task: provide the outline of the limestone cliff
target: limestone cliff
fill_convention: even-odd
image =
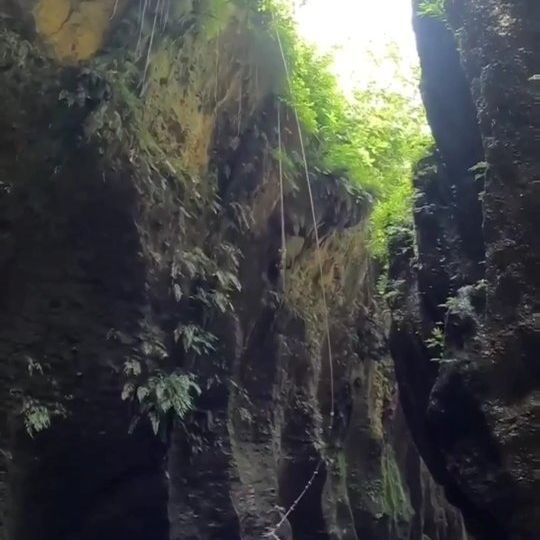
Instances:
[[[391,273],[394,281],[392,347],[404,410],[416,442],[433,475],[444,485],[448,498],[462,510],[469,528],[481,539],[531,539],[538,537],[539,479],[537,475],[540,434],[538,395],[540,384],[538,365],[539,338],[538,225],[540,194],[538,76],[540,69],[539,29],[540,5],[537,1],[454,0],[446,2],[446,18],[416,17],[415,24],[423,75],[423,96],[437,145],[436,153],[419,165],[416,177],[415,234],[395,238]]]
[[[266,15],[229,2],[142,0],[3,0],[0,4],[0,270],[0,536],[7,540],[259,539],[280,522],[283,510],[293,504],[316,469],[320,472],[276,535],[283,539],[461,540],[466,537],[460,514],[445,502],[412,443],[400,408],[385,334],[387,316],[374,302],[372,273],[365,241],[369,204],[330,173],[311,177],[322,247],[318,257],[305,178],[289,171],[284,194],[284,216],[288,255],[283,275],[277,118],[280,110],[281,139],[288,153],[299,152],[299,139],[294,117],[280,98],[285,70]],[[327,292],[333,370],[329,363],[321,279]],[[185,412],[177,389],[186,384],[195,407]]]

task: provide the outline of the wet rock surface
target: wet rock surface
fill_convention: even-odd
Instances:
[[[535,409],[537,331],[536,246],[534,113],[528,73],[535,71],[533,3],[454,2],[449,19],[461,44],[437,21],[416,21],[424,72],[424,96],[439,151],[418,167],[415,236],[396,239],[394,246],[391,343],[399,390],[387,341],[388,315],[374,299],[374,277],[366,246],[368,206],[329,175],[313,179],[316,212],[321,218],[323,276],[319,274],[307,194],[301,178],[284,196],[288,254],[283,282],[276,120],[279,53],[274,44],[260,51],[234,20],[221,33],[220,63],[215,61],[216,42],[192,33],[189,17],[171,18],[156,37],[150,69],[138,49],[140,11],[129,2],[76,2],[62,20],[65,1],[2,2],[0,41],[0,295],[0,536],[6,540],[167,539],[259,540],[271,531],[284,540],[461,540],[467,538],[458,506],[477,538],[533,538],[535,530]],[[201,391],[191,412],[180,422],[166,417],[155,436],[149,418],[141,418],[137,402],[124,397],[135,365],[140,379],[177,370],[193,374]],[[282,107],[283,142],[287,148],[299,149],[293,115]],[[320,279],[327,286],[333,369],[330,373]],[[196,327],[205,346],[195,354],[180,337]],[[317,469],[319,473],[288,519],[277,526]],[[47,429],[29,434],[29,428],[47,421]],[[468,170],[484,160],[489,167]]]
[[[449,500],[461,509],[469,527],[477,538],[533,539],[540,527],[537,515],[539,485],[533,471],[538,469],[539,416],[538,401],[539,380],[537,365],[539,328],[534,319],[538,308],[538,235],[538,179],[540,174],[538,137],[539,123],[537,96],[530,78],[539,70],[538,29],[534,21],[540,7],[533,1],[497,2],[486,0],[457,1],[449,2],[447,22],[417,17],[415,25],[423,71],[423,97],[437,144],[437,153],[419,165],[416,177],[415,238],[405,235],[395,239],[391,272],[396,290],[391,341],[404,410],[416,442],[433,475],[444,487]]]

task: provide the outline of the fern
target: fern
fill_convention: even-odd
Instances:
[[[445,303],[441,304],[440,307],[447,309],[449,313],[456,314],[464,314],[472,312],[472,307],[469,298],[465,295],[463,290],[460,290],[456,296],[448,298]]]
[[[437,325],[432,331],[431,337],[426,340],[426,344],[428,349],[437,351],[441,352],[444,346],[445,339],[445,335],[443,329]]]
[[[413,73],[399,81],[404,89],[402,93],[366,84],[352,99],[345,97],[332,70],[332,57],[320,55],[299,36],[292,14],[292,2],[288,0],[199,0],[195,2],[171,2],[171,20],[187,22],[216,48],[216,62],[219,66],[219,38],[233,19],[249,35],[252,49],[264,51],[264,58],[273,60],[265,67],[281,86],[280,99],[297,111],[305,138],[308,163],[314,177],[323,178],[330,176],[343,179],[346,188],[355,196],[374,203],[374,212],[371,224],[371,249],[378,258],[385,258],[388,228],[410,222],[412,189],[410,180],[413,165],[422,155],[430,141],[423,112],[419,101],[411,98],[418,79]],[[221,281],[212,266],[215,257],[199,246],[186,250],[184,261],[174,270],[185,277]],[[172,170],[181,169],[181,162],[169,163],[163,156],[163,142],[148,129],[138,111],[145,108],[136,105],[134,115],[140,125],[139,139],[144,140],[143,148],[165,168]],[[289,185],[293,187],[303,163],[292,147],[287,152],[275,153],[275,159],[281,159]],[[146,34],[137,48],[147,50],[149,58],[155,56],[154,52],[165,48],[166,32],[160,28],[154,38],[160,40],[161,49]],[[441,0],[423,0],[418,11],[427,16],[443,13]],[[249,229],[251,218],[238,206],[230,206],[237,228]],[[239,287],[232,283],[226,284],[208,283],[208,287],[225,294],[222,285],[232,293]],[[205,197],[198,203],[214,213],[222,211],[217,203]],[[290,77],[290,89],[282,64],[276,33],[283,48]],[[178,302],[191,295],[176,282],[173,291]],[[156,6],[156,0],[145,0],[147,26],[152,26],[151,8]],[[178,43],[170,43],[171,55]],[[402,66],[396,66],[396,73],[402,72]],[[190,209],[184,209],[187,215],[194,215]],[[153,74],[146,67],[148,78]],[[219,271],[225,268],[218,263]]]
[[[153,430],[156,435],[163,424],[163,420],[170,417],[182,420],[192,410],[194,397],[200,395],[201,390],[194,380],[193,376],[177,372],[169,374],[158,372],[143,383],[137,384],[130,382],[125,384],[121,399],[135,401],[139,404],[140,416],[136,417],[130,429],[132,431],[138,422],[141,416],[146,417],[150,422]]]
[[[175,331],[174,335],[176,343],[177,342],[181,341],[186,352],[192,352],[200,356],[216,350],[217,339],[214,335],[195,324],[189,324],[187,325],[179,325]]]
[[[33,437],[35,433],[38,433],[50,427],[51,423],[51,417],[48,407],[33,399],[27,399],[23,404],[21,413],[23,417],[25,428],[29,436]]]
[[[24,397],[21,409],[21,414],[27,434],[33,439],[34,435],[47,429],[51,426],[52,418],[58,416],[63,417],[67,417],[67,411],[61,404],[57,403],[50,404],[31,397]]]

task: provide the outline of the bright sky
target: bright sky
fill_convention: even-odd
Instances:
[[[376,67],[370,56],[369,50],[378,58],[383,57],[388,43],[395,43],[404,63],[410,66],[415,66],[418,60],[411,20],[411,0],[296,0],[296,15],[301,34],[309,41],[316,44],[322,52],[335,51],[335,70],[345,91],[350,91],[354,87],[374,79],[390,87],[395,77],[395,65],[389,62],[382,62]]]

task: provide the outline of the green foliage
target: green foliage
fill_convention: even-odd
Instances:
[[[383,88],[369,81],[350,98],[344,96],[331,69],[331,57],[319,55],[299,37],[291,17],[283,3],[267,2],[266,9],[273,11],[290,75],[290,87],[285,99],[297,112],[303,128],[309,167],[312,171],[330,174],[343,178],[361,197],[373,200],[375,204],[371,224],[372,252],[383,260],[386,256],[388,228],[406,224],[411,221],[412,177],[413,167],[426,151],[431,141],[423,109],[416,95],[417,73],[404,73],[398,54],[390,50],[385,60],[394,63],[396,76],[394,88]]]
[[[200,394],[201,390],[194,380],[192,375],[175,372],[168,374],[158,371],[146,380],[128,381],[124,386],[121,399],[134,401],[138,403],[140,415],[135,417],[130,429],[133,430],[141,417],[146,417],[150,422],[154,433],[158,434],[164,421],[168,418],[182,420],[193,408],[193,398]],[[128,361],[125,365],[125,371],[127,375],[140,374],[140,365],[135,361]]]
[[[237,248],[226,242],[222,242],[214,251],[211,257],[206,254],[202,248],[197,246],[181,254],[180,263],[173,265],[172,272],[174,296],[177,302],[187,299],[193,305],[199,306],[203,310],[205,320],[217,314],[222,314],[233,311],[232,295],[241,290],[241,285],[237,276],[240,254]],[[176,343],[181,342],[185,352],[200,356],[208,354],[216,350],[217,338],[198,323],[182,323],[177,326],[174,335]]]
[[[382,478],[383,482],[382,489],[382,503],[385,513],[391,517],[392,525],[397,528],[400,520],[408,521],[413,513],[408,494],[404,489],[402,477],[393,451],[390,447],[386,447],[382,457]]]
[[[368,81],[350,98],[344,95],[331,68],[331,57],[320,55],[299,36],[293,17],[290,0],[203,0],[196,2],[180,2],[173,5],[168,25],[180,22],[211,41],[210,50],[216,45],[216,61],[219,65],[219,38],[233,17],[251,36],[254,48],[270,60],[264,64],[267,70],[280,69],[283,99],[298,112],[305,141],[309,168],[314,177],[329,175],[342,179],[360,199],[374,201],[371,245],[373,253],[380,258],[385,258],[388,228],[409,222],[412,193],[411,178],[413,165],[421,157],[430,141],[422,108],[416,94],[417,76],[413,73],[397,76],[391,88],[382,88]],[[140,149],[136,152],[150,161],[165,175],[180,172],[186,157],[171,142],[170,132],[161,129],[155,108],[163,108],[163,91],[145,94],[150,98],[143,105],[130,88],[140,75],[134,64],[134,71],[118,76],[114,70],[110,70],[130,111]],[[173,40],[165,30],[160,30],[159,44],[152,38],[151,24],[143,32],[142,50],[153,51],[148,55],[143,86],[149,88],[166,80],[179,80],[181,88],[194,75],[177,62],[182,52],[194,55],[196,51],[183,51],[187,46]],[[288,181],[292,183],[302,168],[298,147],[288,144],[288,154],[282,151],[281,156]],[[198,183],[189,175],[177,174],[187,190],[198,190],[206,182]],[[391,52],[386,60],[395,62],[395,73],[403,72],[398,55]],[[218,75],[212,67],[200,73],[202,80]],[[280,59],[281,45],[290,77],[288,82]],[[206,195],[198,199],[200,205],[210,206]],[[121,122],[109,127],[114,132],[123,130]],[[214,94],[213,84],[205,84],[205,91]],[[185,208],[190,216],[201,209]],[[223,298],[217,296],[216,303],[223,307]],[[153,94],[160,95],[156,102],[152,101]],[[179,97],[170,103],[173,110]],[[203,66],[206,62],[201,59],[197,66]],[[188,125],[190,119],[181,118]],[[147,64],[151,57],[152,67]]]
[[[182,276],[207,282],[215,291],[219,291],[225,296],[241,290],[241,285],[237,277],[240,255],[238,249],[227,243],[222,243],[213,255],[213,257],[207,256],[201,247],[195,247],[188,251],[182,252],[181,261],[182,268],[174,267],[172,272],[174,278]]]
[[[456,314],[471,314],[473,310],[465,289],[459,290],[457,295],[453,297],[449,297],[440,307],[447,309],[449,313]]]
[[[469,169],[469,172],[473,173],[474,177],[474,180],[478,181],[482,181],[486,178],[485,177],[488,167],[488,163],[484,161],[480,161],[482,162],[479,162]]]
[[[444,347],[445,335],[443,330],[439,325],[432,329],[431,337],[426,340],[426,344],[429,349],[437,352],[441,355]]]
[[[387,274],[383,272],[380,277],[377,284],[377,291],[391,307],[394,302],[398,300],[403,294],[403,289],[406,284],[405,280],[389,280]]]
[[[175,331],[175,341],[177,342],[181,341],[186,352],[192,352],[199,356],[215,351],[217,339],[214,335],[195,324],[189,324],[187,325],[179,325]]]
[[[205,15],[199,19],[202,21],[202,29],[205,35],[209,39],[213,39],[221,34],[230,18],[235,4],[229,0],[204,0],[201,4],[200,10]]]
[[[21,411],[26,431],[32,438],[36,432],[38,433],[50,427],[51,423],[51,418],[49,410],[47,407],[38,401],[31,398],[28,398],[24,400]]]
[[[25,396],[22,402],[21,413],[26,431],[30,437],[34,437],[34,435],[47,429],[51,426],[52,418],[56,416],[66,417],[66,410],[61,404],[51,404],[43,402],[35,398]]]
[[[446,21],[446,16],[444,4],[446,0],[422,0],[418,7],[418,14],[423,17],[429,17],[440,20],[444,22]]]

